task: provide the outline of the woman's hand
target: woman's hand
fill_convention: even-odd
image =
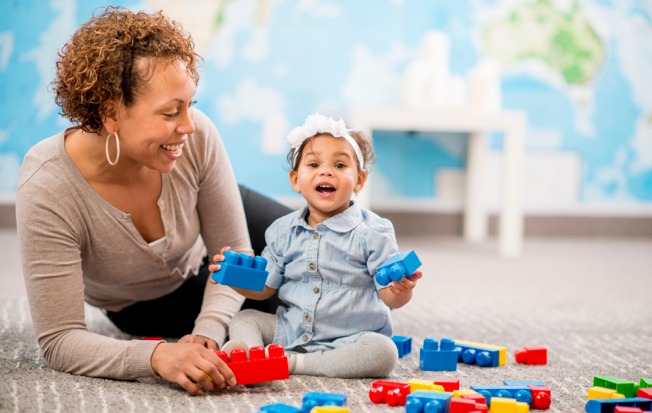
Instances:
[[[189,393],[193,395],[201,395],[213,389],[222,389],[229,385],[236,385],[236,379],[229,367],[216,355],[214,351],[198,343],[160,343],[155,349],[151,358],[151,364],[154,371],[166,381],[179,384]]]
[[[225,252],[230,250],[232,249],[228,246],[224,246],[220,251],[220,253],[213,256],[212,259],[213,264],[209,264],[208,269],[211,273],[211,274],[221,269],[221,265],[215,263],[224,261],[225,258],[224,255]],[[212,279],[214,278],[210,277],[209,279],[210,283],[214,284],[218,283]]]
[[[215,340],[203,336],[197,335],[186,335],[179,339],[177,343],[196,343],[201,345],[212,351],[216,351],[219,349],[217,344]]]

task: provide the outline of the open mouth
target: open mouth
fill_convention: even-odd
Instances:
[[[160,145],[160,147],[171,154],[176,155],[177,155],[181,154],[184,146],[184,142],[180,144],[168,145]]]
[[[327,185],[319,185],[316,187],[316,191],[320,193],[331,193],[335,191],[335,189],[333,186]]]

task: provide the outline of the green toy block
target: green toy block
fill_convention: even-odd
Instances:
[[[639,388],[651,388],[652,386],[652,378],[641,378],[640,381]]]
[[[636,383],[628,381],[624,379],[612,376],[595,376],[593,382],[594,386],[598,386],[614,390],[618,393],[623,395],[627,398],[635,397],[639,387]]]

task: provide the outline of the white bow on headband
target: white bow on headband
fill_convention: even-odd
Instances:
[[[293,168],[296,163],[301,145],[307,139],[322,133],[327,133],[332,135],[333,137],[345,139],[353,148],[359,163],[360,169],[364,170],[364,159],[360,148],[358,144],[350,135],[350,131],[342,119],[336,121],[332,118],[319,114],[314,114],[308,116],[302,126],[295,127],[287,136],[287,140],[289,141],[294,152],[292,164]]]

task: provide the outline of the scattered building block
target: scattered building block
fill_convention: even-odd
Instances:
[[[319,392],[313,392],[312,391],[305,393],[303,399],[303,403],[302,407],[305,412],[310,412],[313,408],[321,406],[343,406],[346,404],[346,400],[347,396],[344,394],[335,393]]]
[[[524,348],[518,349],[514,353],[516,362],[521,364],[532,365],[547,365],[547,348],[543,346],[525,346]]]
[[[625,396],[619,393],[615,390],[599,386],[595,386],[588,389],[587,400],[597,399],[620,398],[625,398]]]
[[[482,403],[477,403],[473,400],[454,397],[450,399],[449,405],[449,409],[448,413],[464,413],[487,412],[489,407]]]
[[[494,367],[506,365],[506,347],[460,340],[455,340],[456,348],[458,351],[458,361],[468,364],[476,364],[482,367]]]
[[[506,398],[496,397],[491,404],[490,409],[490,413],[525,413],[529,412],[529,408],[528,403],[520,402],[512,398]]]
[[[411,388],[410,384],[383,380],[378,380],[372,383],[372,387],[369,392],[369,397],[372,402],[376,404],[386,403],[391,406],[401,406],[405,405],[407,395],[411,393]]]
[[[471,389],[476,391],[486,398],[486,405],[491,406],[493,402],[493,398],[511,398],[516,400],[516,401],[525,403],[529,406],[532,401],[532,392],[530,388],[526,386],[471,386]]]
[[[593,399],[588,401],[585,406],[586,413],[606,413],[615,411],[615,406],[632,407],[637,407],[646,410],[652,409],[652,400],[641,398],[626,398],[622,399]]]
[[[593,385],[596,386],[616,390],[616,392],[622,394],[627,398],[631,398],[635,396],[637,392],[637,388],[639,387],[636,383],[620,378],[612,376],[595,376],[593,381]]]
[[[426,338],[420,351],[420,369],[426,371],[455,371],[457,368],[458,353],[455,349],[455,342],[449,338],[442,338],[441,345],[434,338]]]
[[[212,279],[218,283],[223,285],[257,291],[263,291],[268,274],[266,270],[267,261],[265,258],[258,256],[253,257],[245,253],[238,253],[231,251],[226,251],[224,254],[225,260],[221,262],[217,262],[222,268],[212,274]]]
[[[503,384],[507,386],[545,386],[544,382],[543,382],[539,380],[513,380],[505,379],[504,381],[503,379]]]
[[[311,412],[309,413],[349,413],[350,411],[351,410],[347,407],[339,406],[318,406],[309,411]]]
[[[401,358],[411,353],[412,347],[412,338],[404,336],[392,336],[392,340],[397,347],[399,358]]]
[[[531,391],[532,400],[530,404],[531,408],[541,410],[545,410],[550,408],[551,402],[551,390],[545,386],[528,385]]]
[[[649,411],[643,411],[642,409],[635,407],[616,406],[614,410],[614,413],[649,413]]]
[[[422,390],[418,390],[408,395],[405,407],[406,413],[417,413],[446,412],[449,408],[449,403],[453,393]]]
[[[456,391],[454,390],[459,390],[460,386],[460,380],[456,378],[440,377],[439,378],[435,378],[434,383],[438,385],[443,386],[444,390],[444,391],[451,392]]]
[[[276,404],[271,404],[263,406],[259,409],[257,413],[304,413],[303,409],[296,407],[280,403],[274,403]]]
[[[433,381],[421,379],[411,379],[406,383],[410,385],[410,391],[413,392],[417,390],[426,390],[437,391],[444,392],[444,387],[440,385],[434,383]]]
[[[422,264],[420,260],[417,256],[413,249],[406,252],[395,255],[391,257],[381,264],[376,273],[375,278],[377,283],[382,286],[385,286],[389,284],[393,281],[398,281],[414,273]]]
[[[645,398],[650,399],[652,400],[652,388],[639,388],[637,393],[637,397]]]
[[[652,386],[652,378],[641,378],[639,387],[642,388],[651,388]]]
[[[482,395],[474,390],[470,389],[462,389],[453,391],[453,398],[461,398],[473,400],[477,403],[483,404],[487,404],[486,398]]]
[[[237,348],[231,351],[229,359],[225,351],[217,351],[216,353],[228,366],[233,372],[236,378],[238,385],[242,385],[280,380],[289,379],[289,373],[288,360],[285,354],[283,345],[278,344],[270,344],[267,349],[269,357],[266,356],[264,347],[252,347],[249,351],[250,358],[248,360],[245,349]]]

